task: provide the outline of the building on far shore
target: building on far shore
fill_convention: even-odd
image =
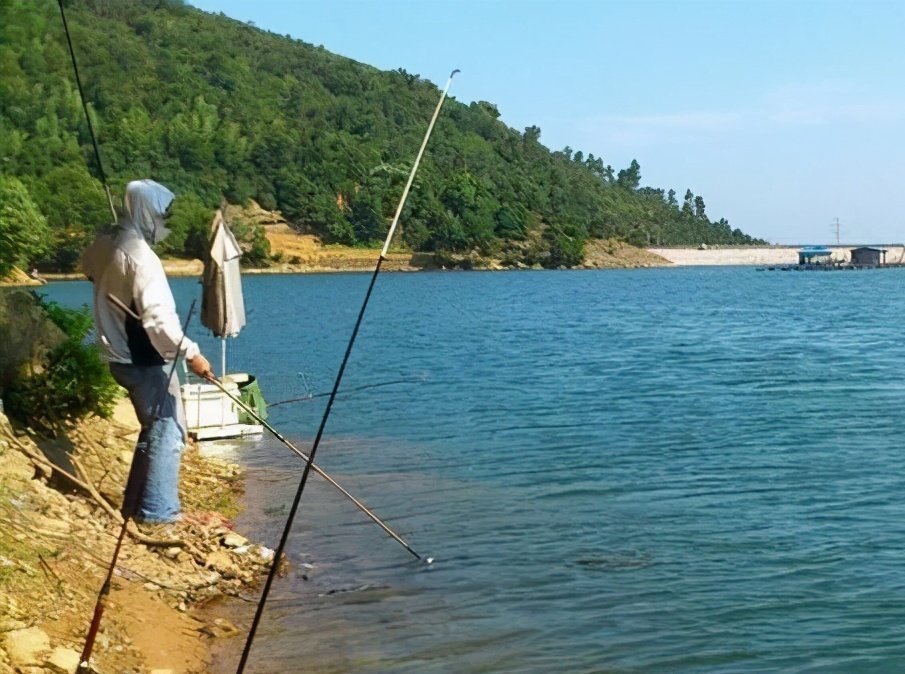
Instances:
[[[886,258],[887,250],[882,248],[870,247],[858,247],[851,250],[851,264],[857,266],[870,266],[877,267],[886,265]]]
[[[808,246],[798,251],[798,265],[832,265],[834,261],[833,258],[833,251],[829,248],[825,246]]]

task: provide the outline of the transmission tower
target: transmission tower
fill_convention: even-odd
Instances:
[[[840,222],[838,216],[831,225],[831,226],[835,231],[836,246],[840,245]]]

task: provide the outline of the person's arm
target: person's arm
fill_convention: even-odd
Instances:
[[[197,375],[207,377],[212,375],[209,362],[201,353],[197,343],[185,336],[176,311],[175,302],[160,261],[155,257],[145,261],[136,271],[133,292],[137,312],[142,318],[142,325],[146,332],[152,345],[165,360],[170,361],[183,354],[190,369]]]

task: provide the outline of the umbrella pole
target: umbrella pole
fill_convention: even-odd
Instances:
[[[225,380],[226,374],[226,336],[221,337],[221,380]],[[226,399],[221,398],[221,428],[225,427],[225,421],[226,409],[228,402]]]

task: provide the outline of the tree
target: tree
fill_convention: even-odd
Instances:
[[[706,220],[705,209],[705,205],[704,200],[702,196],[699,195],[694,198],[694,213],[695,217],[699,219]]]
[[[616,182],[619,187],[630,190],[635,190],[639,187],[641,178],[640,169],[640,165],[634,158],[629,167],[619,171]]]
[[[158,246],[158,251],[162,254],[168,254],[191,257],[203,260],[208,253],[208,246],[211,233],[210,229],[214,213],[214,209],[207,205],[193,192],[176,196],[172,205],[170,217],[166,223],[171,233]]]
[[[24,184],[15,177],[0,175],[0,276],[6,276],[14,266],[24,267],[38,258],[48,247],[50,235],[46,220],[32,200]]]
[[[687,218],[691,218],[694,214],[694,195],[689,188],[685,194],[683,203],[681,211],[683,216]]]
[[[40,262],[40,266],[66,272],[75,269],[82,252],[99,229],[112,225],[112,216],[102,184],[90,175],[83,164],[66,164],[54,168],[39,181],[32,181],[31,193],[36,202],[41,204],[51,231],[47,255]]]
[[[253,199],[269,210],[277,210],[297,229],[331,240],[360,244],[379,237],[398,200],[428,118],[441,91],[434,83],[402,71],[384,72],[296,40],[292,40],[171,0],[81,0],[74,2],[69,20],[77,39],[90,114],[102,148],[108,179],[114,189],[135,178],[152,177],[190,200],[176,205],[185,210],[166,252],[198,255],[214,207],[224,195],[233,204]],[[653,194],[641,193],[638,161],[616,174],[595,152],[549,151],[541,142],[541,128],[532,125],[518,131],[504,124],[493,101],[466,104],[447,98],[401,221],[401,238],[415,249],[495,252],[514,239],[531,243],[507,248],[535,261],[545,260],[554,243],[558,262],[577,259],[573,245],[589,233],[627,240],[651,233],[672,244],[745,239],[700,217],[682,218],[675,203],[658,203]],[[19,177],[53,232],[47,265],[70,267],[94,226],[110,220],[99,184],[86,176],[97,175],[87,127],[65,47],[49,27],[58,26],[59,12],[51,0],[0,0],[0,166],[4,175]],[[263,255],[265,239],[250,229],[247,243]],[[543,235],[555,222],[558,235]]]

